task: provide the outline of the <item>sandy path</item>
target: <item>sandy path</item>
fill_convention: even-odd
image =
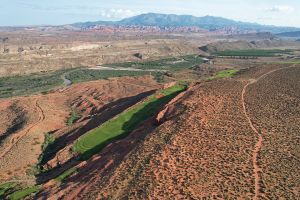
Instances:
[[[33,124],[22,131],[18,134],[13,135],[13,136],[9,142],[9,143],[0,155],[0,159],[4,157],[21,139],[28,134],[31,130],[45,119],[45,117],[44,113],[42,109],[39,105],[37,99],[35,103],[39,117],[38,121]]]
[[[259,78],[255,79],[250,79],[248,83],[244,86],[241,96],[242,104],[244,113],[251,128],[257,135],[258,136],[258,140],[255,146],[253,153],[253,167],[255,182],[255,193],[254,200],[260,199],[259,198],[262,192],[262,187],[261,189],[262,184],[260,174],[262,173],[262,169],[259,166],[258,161],[258,157],[261,149],[263,145],[263,136],[253,124],[253,123],[247,111],[246,105],[245,98],[246,91],[248,87],[249,86],[256,83],[256,82],[277,71],[282,70],[289,68],[295,67],[295,65],[291,65],[293,66],[278,69],[272,70],[260,76]]]

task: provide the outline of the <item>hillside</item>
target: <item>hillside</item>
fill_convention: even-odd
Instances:
[[[277,199],[281,196],[285,199],[298,199],[299,172],[299,154],[297,141],[299,110],[299,60],[288,57],[276,56],[276,52],[287,52],[291,55],[298,55],[298,49],[269,49],[288,44],[275,40],[224,42],[206,48],[219,51],[224,49],[268,48],[263,51],[258,49],[245,52],[263,54],[265,56],[254,58],[236,57],[232,58],[216,57],[203,58],[195,55],[109,64],[91,68],[68,69],[46,74],[40,74],[2,78],[1,97],[15,96],[0,100],[1,119],[0,136],[0,199],[64,199],[218,199]],[[44,83],[52,84],[52,90],[45,92]],[[244,50],[236,51],[235,54],[245,54]],[[69,80],[71,85],[65,82],[62,86],[64,80]]]
[[[293,47],[299,45],[299,44],[300,43],[291,41],[276,39],[269,39],[269,40],[249,41],[243,41],[243,40],[232,42],[223,41],[209,44],[201,47],[199,47],[199,49],[205,52],[214,53],[214,52],[230,50],[239,50],[256,49],[260,49],[279,48],[287,46]]]
[[[143,14],[129,18],[124,19],[119,21],[104,21],[90,22],[76,23],[71,25],[78,28],[85,28],[92,27],[98,25],[106,25],[129,26],[147,26],[170,27],[197,26],[204,29],[212,31],[219,29],[225,29],[229,28],[233,29],[237,29],[241,31],[248,31],[267,32],[278,33],[290,31],[300,31],[300,28],[286,27],[279,27],[267,25],[262,25],[255,23],[241,22],[228,19],[220,17],[208,16],[201,17],[197,17],[190,15],[161,14],[153,13],[149,13],[147,14]]]
[[[281,197],[285,199],[298,199],[299,195],[297,188],[299,184],[299,177],[297,170],[299,163],[297,147],[297,134],[300,127],[295,119],[300,116],[297,106],[299,102],[299,66],[293,65],[266,64],[261,66],[243,70],[241,74],[233,78],[211,81],[193,85],[184,93],[178,96],[167,105],[163,111],[158,114],[156,124],[152,118],[145,122],[127,137],[113,143],[105,148],[97,155],[78,166],[77,171],[67,178],[60,184],[51,181],[44,185],[44,190],[31,199],[41,199],[51,197],[55,199],[205,199],[277,199]]]
[[[292,32],[285,32],[277,34],[276,35],[276,36],[281,37],[291,37],[300,38],[300,31],[294,31]]]

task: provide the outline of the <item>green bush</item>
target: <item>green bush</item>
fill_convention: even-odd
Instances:
[[[69,126],[76,122],[81,116],[75,111],[73,110],[71,113],[71,114],[67,121],[67,125]]]

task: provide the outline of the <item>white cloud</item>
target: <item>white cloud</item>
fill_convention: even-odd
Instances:
[[[293,12],[294,10],[294,8],[290,6],[285,5],[281,5],[279,6],[275,6],[268,8],[265,9],[265,11],[272,12]]]
[[[101,9],[100,14],[103,18],[112,19],[121,19],[134,16],[140,13],[136,12],[135,12],[131,10],[127,9],[118,9],[110,8],[112,9],[108,9],[102,10]]]

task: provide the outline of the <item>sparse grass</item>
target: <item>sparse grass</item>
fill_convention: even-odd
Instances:
[[[17,191],[9,195],[8,198],[11,200],[17,200],[24,199],[26,197],[30,196],[31,194],[39,192],[41,188],[39,187],[41,186],[34,186],[30,187],[23,189]]]
[[[70,176],[76,172],[77,172],[77,168],[76,167],[72,167],[74,168],[71,168],[67,170],[61,174],[57,177],[54,179],[58,182],[63,182],[66,178]]]
[[[236,75],[236,73],[240,70],[234,69],[227,69],[229,70],[224,70],[217,72],[218,73],[214,76],[208,78],[208,80],[212,80],[222,78],[226,78],[231,77],[235,75]]]
[[[75,143],[73,147],[73,151],[80,153],[80,159],[85,160],[89,158],[98,152],[113,140],[127,136],[130,132],[134,130],[141,122],[147,119],[157,112],[160,107],[168,102],[178,94],[186,89],[186,85],[177,85],[161,91],[160,92],[163,97],[158,98],[156,94],[149,96],[145,101],[122,113],[113,119],[106,122],[99,127],[92,130],[79,138]]]
[[[80,119],[81,116],[75,111],[73,110],[71,113],[71,114],[67,121],[67,125],[69,126],[76,122],[79,118]]]
[[[243,50],[229,51],[231,50],[225,51],[220,51],[215,53],[215,55],[220,56],[239,56],[244,57],[242,56],[249,57],[272,57],[277,55],[278,54],[286,54],[291,52],[294,50],[287,49],[283,50],[279,49],[272,49],[268,50],[258,49],[251,49],[249,50]]]

